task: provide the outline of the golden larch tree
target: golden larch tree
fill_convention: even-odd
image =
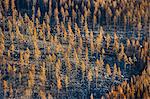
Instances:
[[[113,73],[111,73],[110,65],[108,64],[106,64],[106,70],[107,76],[109,76]]]

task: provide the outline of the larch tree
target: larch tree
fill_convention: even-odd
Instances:
[[[83,10],[84,10],[83,18],[84,16],[84,21],[87,22],[87,9],[85,5]]]
[[[18,26],[16,26],[16,33],[15,31],[17,38],[19,38],[20,40],[24,40],[23,34],[21,34]]]
[[[89,60],[89,56],[87,55],[89,55],[88,52],[89,54],[88,47],[86,47],[85,52],[86,65],[87,65]]]
[[[81,32],[79,27],[77,25],[77,36],[80,37],[81,37]]]
[[[69,14],[68,10],[65,10],[65,17],[68,22],[68,18]]]
[[[113,14],[112,15],[112,11],[109,6],[108,8],[107,6],[106,12],[107,10],[108,16],[108,20],[107,18],[108,22],[107,20],[108,24],[111,20],[111,18]]]
[[[95,68],[97,73],[96,74],[99,72],[101,72],[102,69],[104,64],[103,60],[101,59],[102,57],[100,55],[100,60],[97,59],[95,65],[96,63],[96,67]],[[98,75],[97,74],[97,76],[98,76]]]
[[[104,57],[100,56],[100,65],[99,70],[101,71],[103,68],[104,63],[103,58]]]
[[[34,41],[33,43],[34,45],[34,49],[35,47],[34,51],[34,55],[35,59],[37,59],[41,56],[41,52],[38,47],[38,45],[36,41]]]
[[[140,45],[139,39],[138,41],[137,39],[135,44],[136,48],[138,48]]]
[[[105,49],[103,47],[101,51],[102,56],[104,56],[105,52]]]
[[[65,83],[66,89],[68,87],[69,83],[69,78],[66,74],[65,79]]]
[[[119,85],[117,88],[118,92],[121,94],[123,94],[123,88]]]
[[[129,58],[129,64],[133,64],[134,63],[132,58],[130,56]]]
[[[33,87],[34,83],[35,83],[34,78],[35,77],[33,73],[31,72],[33,71],[29,71],[29,75],[28,78],[29,76],[28,84],[30,85],[28,85],[30,88]]]
[[[79,39],[79,45],[82,50],[83,45],[83,41],[81,36]]]
[[[3,80],[3,86],[4,94],[5,96],[8,86],[7,81],[5,80]]]
[[[115,77],[117,73],[117,66],[115,62],[113,69],[113,76]]]
[[[64,39],[66,42],[67,38],[67,32],[63,23],[62,21],[61,26],[61,27],[63,34]]]
[[[93,15],[93,30],[94,28],[97,23],[97,16],[95,15]]]
[[[8,65],[8,68],[7,69],[9,74],[12,70],[12,67],[9,63]]]
[[[41,28],[39,31],[39,39],[43,40],[44,38],[44,34]]]
[[[41,13],[40,8],[38,8],[37,13],[37,17],[40,18],[41,17]]]
[[[62,89],[61,77],[58,77],[57,80],[57,84],[58,91],[59,93],[60,89]]]
[[[9,53],[11,53],[9,49],[7,52],[8,59],[9,58],[11,58],[11,54]]]
[[[115,31],[114,36],[114,43],[113,48],[117,53],[119,49],[119,47],[118,37]]]
[[[119,66],[118,69],[118,73],[117,73],[120,79],[121,79],[121,74],[122,76],[121,71]]]
[[[30,53],[30,49],[29,51],[28,47],[24,54],[24,59],[25,63],[29,64]]]
[[[8,20],[8,23],[9,33],[13,32],[12,31],[12,24],[10,20]]]
[[[88,27],[86,22],[86,26],[85,24],[84,28],[86,40],[88,40],[89,36],[89,32]]]
[[[101,47],[102,47],[103,35],[104,32],[102,27],[100,27],[100,30],[98,36],[97,35],[96,40],[97,50],[100,51]]]
[[[32,64],[30,66],[30,71],[31,71],[33,76],[35,76],[35,66],[36,65]]]
[[[13,96],[13,88],[11,83],[9,86],[9,91],[11,99]]]
[[[116,14],[113,19],[114,25],[115,28],[116,26],[117,18]]]
[[[137,29],[138,27],[138,40],[140,40],[140,32],[142,28],[142,26],[141,22],[138,22]]]
[[[0,39],[0,49],[1,47],[0,52],[0,56],[2,56],[5,49],[4,36],[5,35],[1,34]]]
[[[58,17],[59,11],[58,13],[58,9],[57,6],[54,10],[55,21],[57,22],[57,25],[59,20],[58,21],[59,18]]]
[[[90,91],[90,84],[92,80],[93,75],[92,70],[93,69],[89,69],[87,76],[88,80],[88,87]]]
[[[46,79],[46,74],[45,63],[43,61],[43,65],[41,67],[39,78],[41,81],[42,85],[45,85]]]
[[[20,71],[18,75],[19,80],[20,84],[22,81],[22,73]]]
[[[121,52],[120,53],[124,54],[124,48],[125,50],[123,43],[121,43]]]
[[[52,95],[49,93],[48,94],[48,99],[53,99]]]
[[[32,93],[32,89],[31,88],[27,88],[25,89],[23,95],[24,93],[24,98],[31,98]]]
[[[126,68],[126,64],[129,63],[127,55],[125,54],[123,58],[124,62],[125,62],[124,67],[125,70]]]
[[[41,98],[42,99],[48,99],[46,98],[46,94],[42,89],[41,91],[40,89],[39,94]]]
[[[135,39],[133,39],[135,38],[131,39],[131,43],[134,48],[135,46]]]
[[[72,9],[72,14],[73,22],[74,22],[76,17],[76,13],[74,9]]]
[[[143,43],[145,55],[148,51],[149,47],[149,42],[145,41]]]
[[[12,13],[14,11],[15,7],[15,0],[11,0],[11,7]]]
[[[123,59],[124,54],[125,56],[124,47],[123,43],[121,43],[121,50],[118,55],[118,60],[121,61],[119,60]]]
[[[10,33],[10,39],[12,43],[15,37],[13,32]]]
[[[93,36],[93,32],[90,32],[90,42],[91,52],[94,53],[94,47]]]
[[[55,67],[56,78],[58,78],[60,76],[61,72],[61,62],[59,58],[58,60]]]
[[[110,65],[108,64],[106,64],[106,72],[107,74],[105,75],[109,76],[113,73],[111,73]]]
[[[36,28],[40,27],[39,26],[39,22],[40,23],[37,17],[35,20],[36,24]]]
[[[75,47],[74,50],[74,54],[73,52],[74,61],[77,67],[79,64],[79,60]],[[76,69],[77,69],[77,68],[76,67]]]
[[[95,71],[96,83],[96,88],[97,86],[97,82],[99,75],[99,71],[100,63],[98,59],[97,58],[95,69],[94,67]]]
[[[15,51],[15,47],[13,43],[12,43],[9,49],[12,53],[13,52]]]
[[[106,39],[106,46],[108,50],[111,40],[111,38],[109,34],[107,32]]]
[[[23,65],[24,65],[23,53],[25,52],[21,51],[20,52],[20,64]]]
[[[8,11],[9,7],[9,0],[4,0],[4,2],[5,10]]]
[[[87,6],[89,10],[91,6],[91,1],[88,0]]]
[[[49,0],[49,5],[48,3],[49,7],[48,14],[50,18],[52,14],[51,10],[52,12],[52,0]]]
[[[81,15],[81,23],[84,24],[84,21],[85,19],[83,15]]]
[[[81,65],[82,75],[82,79],[84,79],[84,77],[86,70],[86,66],[84,62],[85,61],[81,61]]]
[[[65,60],[67,60],[65,62],[67,66],[67,71],[68,75],[69,75],[72,69],[71,63],[69,57],[67,56]]]

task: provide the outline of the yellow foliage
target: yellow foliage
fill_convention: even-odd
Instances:
[[[91,68],[88,72],[88,76],[87,76],[89,81],[92,81],[92,77],[93,75],[92,70]]]
[[[62,87],[61,82],[61,78],[59,76],[57,79],[57,87],[59,91]]]
[[[113,70],[113,75],[114,77],[117,73],[117,66],[115,62]]]
[[[112,73],[111,72],[111,70],[109,64],[106,64],[106,72],[109,77]]]

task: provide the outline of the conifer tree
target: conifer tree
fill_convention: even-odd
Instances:
[[[102,27],[100,27],[99,35],[97,36],[96,40],[97,50],[99,51],[101,48],[102,47],[103,35],[104,32]]]
[[[9,0],[4,0],[4,2],[5,10],[8,11],[9,7]]]
[[[13,96],[13,91],[12,84],[9,85],[9,91],[11,99]]]
[[[88,79],[88,85],[90,91],[90,84],[92,80],[93,75],[92,70],[93,69],[89,69],[87,77]]]
[[[40,79],[43,85],[45,85],[46,77],[46,76],[45,63],[43,61],[43,65],[41,67],[39,79]]]
[[[85,72],[86,70],[86,66],[84,62],[85,61],[81,61],[81,65],[82,75],[82,79],[84,79]]]
[[[114,45],[113,46],[115,51],[118,52],[119,48],[118,36],[117,35],[115,31],[114,36]]]
[[[39,94],[41,98],[42,99],[47,99],[46,96],[45,92],[42,90],[40,90]]]
[[[119,66],[118,68],[118,75],[120,79],[121,77],[121,71]]]
[[[24,63],[23,55],[23,51],[20,51],[20,64],[23,65]]]
[[[56,78],[58,78],[59,77],[61,72],[60,73],[61,67],[61,62],[59,58],[58,61],[57,60],[55,71],[56,69],[55,73],[56,71]]]
[[[20,71],[18,75],[19,80],[20,84],[22,80],[22,73]]]
[[[74,60],[77,66],[79,63],[79,59],[75,48],[74,50],[74,54],[73,52]]]
[[[117,66],[115,62],[113,70],[113,76],[116,76],[117,72]]]
[[[68,87],[69,83],[69,78],[66,74],[65,79],[65,83],[66,89]]]
[[[111,38],[109,34],[107,32],[106,39],[106,46],[108,50],[111,40]]]
[[[57,79],[57,85],[58,91],[62,88],[61,79],[59,76]]]
[[[7,81],[5,80],[3,80],[3,87],[4,93],[5,95],[8,87]]]
[[[111,73],[110,65],[108,64],[106,64],[106,72],[107,74],[105,75],[109,76],[113,73]]]
[[[12,24],[10,20],[8,20],[8,23],[9,33],[13,32],[12,31]]]
[[[48,94],[48,99],[53,99],[52,95],[49,93]]]
[[[41,17],[41,13],[40,8],[38,8],[37,13],[37,17],[40,18]]]

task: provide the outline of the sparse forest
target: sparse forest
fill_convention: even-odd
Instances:
[[[150,16],[149,12],[150,4],[149,0],[0,0],[0,99],[150,99],[150,24]]]

